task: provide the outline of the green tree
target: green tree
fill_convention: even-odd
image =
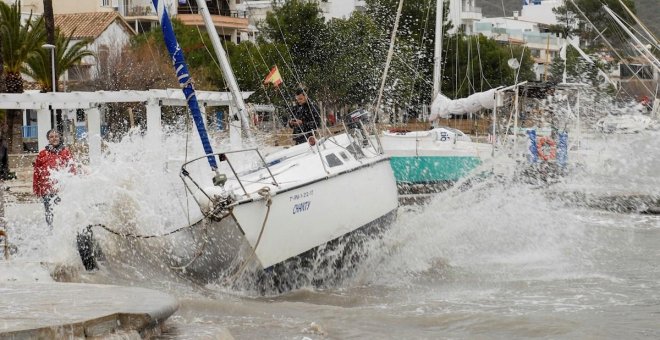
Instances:
[[[519,46],[503,46],[496,41],[482,36],[466,36],[458,34],[451,37],[446,41],[447,50],[442,62],[443,74],[443,93],[451,98],[459,98],[467,96],[472,93],[482,91],[499,86],[508,86],[514,84],[517,76],[517,81],[534,80],[535,76],[532,69],[533,62],[529,49],[524,49]],[[508,61],[513,57],[521,64],[518,69],[508,68]]]
[[[558,24],[554,25],[550,25],[549,32],[557,33],[563,38],[567,38],[574,35],[579,33],[578,25],[579,21],[577,14],[569,10],[568,6],[561,6],[553,9],[553,13],[555,14]]]
[[[328,24],[328,38],[324,43],[323,50],[329,60],[322,75],[322,84],[319,90],[319,97],[326,102],[338,106],[359,104],[364,105],[377,96],[376,95],[382,73],[382,66],[387,49],[386,40],[382,39],[382,32],[372,18],[362,13],[355,13],[347,20],[339,19],[331,20]]]
[[[67,37],[61,34],[58,29],[55,36],[55,78],[58,79],[70,68],[80,63],[83,58],[89,56],[94,56],[93,52],[89,51],[86,47],[92,40],[85,40],[77,41],[71,45],[71,40],[73,33]],[[52,77],[50,68],[51,62],[51,56],[49,51],[42,49],[36,52],[38,53],[31,54],[22,70],[24,74],[29,76],[39,83],[43,92],[49,92],[52,88]]]
[[[328,61],[327,52],[323,48],[324,42],[327,37],[327,28],[317,3],[298,0],[290,0],[268,13],[264,23],[259,26],[265,41],[284,47],[282,56],[282,62],[289,66],[282,69],[289,74],[288,84],[292,86],[304,85],[310,88],[313,92],[321,86],[318,75],[325,70],[325,65]]]
[[[46,34],[46,42],[49,44],[56,45],[56,32],[54,20],[54,14],[52,0],[43,0],[43,4],[44,8],[43,17],[45,26]],[[58,83],[58,77],[55,81],[55,89],[57,89],[59,84]],[[61,125],[61,121],[58,121],[58,126]],[[46,92],[50,91],[50,89],[46,89]],[[55,65],[56,69],[57,71],[57,65]]]
[[[5,91],[12,93],[23,93],[23,79],[21,73],[24,64],[31,55],[38,53],[42,50],[42,45],[45,41],[46,34],[42,18],[34,19],[31,13],[25,22],[21,19],[20,1],[10,5],[0,1],[0,39],[2,48],[1,52],[3,61]],[[22,116],[20,110],[8,110],[7,122],[10,133],[9,144],[9,152],[18,153],[22,152],[22,133],[20,126]]]
[[[405,1],[403,7],[397,37],[397,64],[407,70],[391,70],[392,77],[399,74],[395,79],[399,79],[398,86],[399,90],[406,92],[404,101],[412,105],[427,104],[431,102],[433,72],[434,64],[436,6],[435,1]],[[392,27],[395,19],[398,0],[367,0],[368,9],[367,14],[376,22],[381,23],[381,27]],[[443,14],[443,38],[445,42],[443,51],[447,51],[448,32],[454,25],[448,20],[449,2],[445,0]],[[389,32],[383,32],[383,41],[389,41]],[[402,54],[407,52],[411,59],[402,60]],[[404,83],[408,86],[399,86]]]
[[[31,13],[24,25],[21,18],[20,5],[20,1],[10,6],[0,1],[0,37],[3,47],[2,52],[4,64],[6,90],[10,93],[23,93],[23,80],[21,73],[23,64],[32,54],[39,53],[45,40],[46,34],[43,23],[43,19],[39,18],[33,18]]]
[[[597,87],[601,81],[598,76],[598,68],[605,66],[598,63],[600,62],[590,63],[583,58],[576,49],[568,45],[566,53],[566,62],[559,57],[557,57],[551,62],[550,71],[552,80],[556,82],[563,82],[564,69],[566,72],[566,81],[570,83],[581,83],[590,84]],[[598,58],[592,58],[592,60],[598,60]]]
[[[189,68],[195,80],[197,89],[214,90],[219,90],[226,91],[227,88],[221,73],[217,59],[214,52],[210,38],[205,31],[193,26],[186,26],[179,20],[172,18],[172,25],[179,44],[184,53]],[[137,36],[132,39],[131,48],[135,51],[146,47],[153,48],[154,46],[159,53],[159,58],[163,56],[168,56],[161,30],[155,30]],[[223,42],[225,50],[230,49],[229,45],[234,45],[230,42]]]
[[[628,22],[633,22],[633,20],[618,0],[573,0],[565,2],[564,6],[557,8],[554,12],[565,17],[562,24],[575,18],[579,21],[579,27],[575,32],[585,41],[590,44],[598,46],[604,44],[598,37],[600,32],[616,46],[621,46],[628,38],[618,25],[613,20],[609,14],[603,9],[603,5],[607,5],[612,11]],[[635,4],[633,0],[621,0],[634,14],[635,12]],[[580,11],[592,22],[595,27],[590,27],[589,23],[585,20]],[[568,27],[564,30],[571,30]]]

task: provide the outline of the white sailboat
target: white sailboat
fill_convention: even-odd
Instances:
[[[216,153],[212,150],[196,100],[183,55],[174,35],[163,1],[153,0],[173,63],[187,99],[204,148],[204,155],[182,165],[180,175],[187,189],[195,199],[203,215],[161,239],[160,256],[169,266],[177,266],[186,275],[200,282],[230,283],[241,274],[249,272],[280,290],[287,290],[306,283],[289,280],[287,276],[292,269],[311,262],[322,262],[329,252],[336,256],[329,265],[340,266],[345,254],[359,246],[370,233],[383,227],[395,219],[398,206],[396,184],[387,158],[365,133],[364,125],[357,121],[348,132],[285,149],[264,157],[257,148],[234,149]],[[198,0],[198,7],[219,58],[221,67],[240,115],[246,114],[239,90],[204,1]],[[257,160],[255,165],[244,166],[248,157]],[[247,125],[247,119],[241,115],[242,122]],[[204,166],[205,161],[211,168],[211,172]]]
[[[492,145],[484,143],[473,142],[470,137],[459,130],[436,125],[433,129],[427,131],[393,132],[386,131],[382,133],[381,140],[385,153],[391,157],[391,164],[400,188],[405,193],[409,186],[424,185],[441,189],[462,178],[478,166],[484,159],[492,157]],[[431,108],[430,122],[441,118],[445,118],[452,114],[457,115],[471,113],[483,109],[493,109],[495,105],[495,89],[473,94],[467,98],[452,100],[440,93],[441,73],[443,0],[437,0],[436,17],[436,29],[433,92],[434,99]]]

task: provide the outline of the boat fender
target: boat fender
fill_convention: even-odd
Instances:
[[[95,255],[95,246],[94,237],[91,225],[86,227],[83,231],[78,233],[76,240],[78,251],[82,261],[85,270],[90,271],[98,269],[98,266]]]
[[[537,147],[538,157],[545,161],[552,160],[556,159],[556,154],[557,150],[555,141],[550,138],[546,137],[541,137],[538,142]],[[544,148],[546,145],[549,147],[549,151],[546,155]]]

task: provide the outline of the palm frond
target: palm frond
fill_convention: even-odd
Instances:
[[[6,72],[19,72],[22,68],[22,64],[28,59],[30,55],[42,49],[41,45],[45,42],[46,32],[42,18],[34,18],[31,12],[26,22],[21,19],[20,5],[20,1],[8,6],[5,2],[0,2],[0,37],[3,47],[1,52],[3,56],[4,65]]]

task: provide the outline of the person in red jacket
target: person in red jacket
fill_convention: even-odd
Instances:
[[[44,204],[46,221],[52,229],[53,215],[53,205],[59,202],[56,189],[54,186],[54,181],[50,179],[51,171],[57,171],[67,166],[71,167],[71,171],[73,172],[72,156],[70,152],[61,142],[59,133],[55,130],[48,130],[47,135],[49,144],[44,149],[40,151],[34,163],[33,186],[33,191],[35,195],[42,198]]]

